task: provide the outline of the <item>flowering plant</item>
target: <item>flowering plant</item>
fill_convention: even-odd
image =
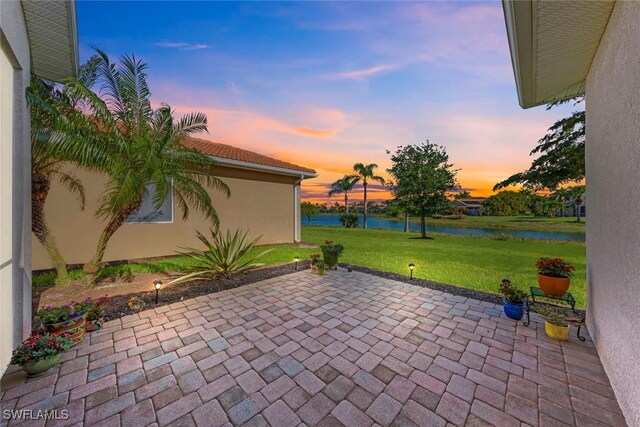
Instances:
[[[112,299],[105,295],[104,297],[100,297],[92,300],[89,296],[83,303],[89,304],[93,304],[89,308],[87,314],[87,321],[93,321],[98,320],[103,317],[104,311],[104,306]]]
[[[335,244],[330,240],[326,240],[324,245],[321,246],[321,250],[324,256],[333,256],[337,257],[341,255],[344,250],[344,246],[340,244]]]
[[[536,262],[536,266],[539,274],[546,276],[560,278],[570,278],[575,270],[573,266],[567,263],[563,259],[557,258],[542,257]]]
[[[526,298],[527,294],[521,290],[517,288],[507,279],[503,279],[500,288],[500,292],[503,294],[506,301],[516,304],[520,304],[524,302]]]
[[[321,255],[316,253],[312,254],[311,253],[310,259],[311,257],[311,263],[312,265],[316,265],[320,259]]]
[[[21,366],[30,361],[51,357],[64,352],[68,350],[73,341],[64,334],[34,333],[17,348],[12,352],[11,364],[19,365]]]
[[[59,307],[53,307],[49,305],[37,312],[36,316],[42,323],[49,324],[62,322],[74,318],[87,312],[94,307],[95,303],[89,299],[78,303],[72,300],[69,304]]]

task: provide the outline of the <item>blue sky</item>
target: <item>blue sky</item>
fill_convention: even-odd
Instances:
[[[518,106],[500,2],[456,2],[386,3],[172,2],[79,2],[78,7],[81,60],[90,57],[93,44],[114,57],[130,52],[148,62],[153,101],[169,103],[178,113],[197,110],[208,114],[211,133],[204,138],[249,149],[317,169],[319,177],[304,184],[305,196],[319,200],[326,199],[327,185],[349,171],[354,162],[378,163],[382,174],[389,165],[387,149],[428,140],[447,147],[451,160],[460,169],[458,181],[476,195],[485,195],[496,181],[529,166],[528,153],[553,122],[573,108],[523,110]]]

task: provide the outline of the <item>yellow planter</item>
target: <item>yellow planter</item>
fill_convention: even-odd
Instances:
[[[555,325],[545,320],[545,332],[550,338],[562,341],[567,341],[569,338],[570,326],[561,326]]]

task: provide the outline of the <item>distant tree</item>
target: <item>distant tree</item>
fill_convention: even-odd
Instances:
[[[386,211],[385,215],[389,217],[396,218],[400,216],[400,215],[403,211],[402,207],[397,204],[391,204],[393,205],[389,205]]]
[[[552,198],[543,196],[536,195],[533,199],[531,205],[531,213],[536,216],[541,216],[552,217],[556,216],[557,212],[561,210],[563,206],[562,202]]]
[[[469,198],[471,197],[471,193],[465,190],[454,195],[454,199],[456,200]]]
[[[497,216],[512,216],[524,214],[528,209],[527,202],[527,197],[525,194],[513,191],[502,191],[489,197],[484,201],[483,208],[486,215]]]
[[[378,165],[373,163],[371,164],[356,163],[353,167],[354,172],[356,173],[357,181],[362,183],[364,190],[364,204],[363,227],[365,230],[367,227],[367,216],[368,212],[367,197],[367,186],[370,181],[374,181],[384,185],[385,181],[383,178],[375,174],[375,169],[377,169]]]
[[[426,225],[425,220],[426,216],[438,213],[450,205],[445,193],[456,185],[456,170],[452,169],[453,165],[449,164],[449,158],[444,147],[426,141],[426,143],[418,145],[399,146],[391,156],[392,166],[387,170],[394,180],[392,187],[396,199],[412,213],[421,217],[421,237],[426,239]]]
[[[344,201],[345,213],[349,214],[348,195],[349,191],[351,191],[355,185],[358,179],[358,177],[351,175],[345,175],[344,177],[336,181],[331,185],[331,189],[328,193],[329,197],[335,194],[344,194]]]
[[[560,185],[572,182],[579,182],[584,179],[585,171],[585,111],[576,111],[569,116],[555,122],[548,130],[547,134],[539,141],[537,146],[531,151],[530,155],[537,156],[528,170],[513,175],[494,186],[494,191],[503,188],[516,184],[521,184],[525,186],[538,189],[543,188],[554,190]],[[547,109],[572,101],[572,100],[556,101],[548,105]],[[576,104],[584,100],[584,95],[573,99]]]
[[[576,216],[576,221],[579,222],[581,221],[581,209],[584,202],[584,195],[586,191],[586,187],[583,185],[579,185],[575,186],[567,187],[558,189],[550,196],[553,198],[560,201],[565,202],[573,202]]]
[[[309,224],[311,224],[311,219],[318,216],[320,212],[320,207],[317,205],[310,202],[302,202],[301,205],[301,214],[305,217],[307,218]]]
[[[357,228],[358,226],[359,219],[357,214],[351,213],[345,213],[341,215],[340,216],[340,220],[342,224],[345,228]]]

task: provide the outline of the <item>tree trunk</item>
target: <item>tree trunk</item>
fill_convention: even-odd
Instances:
[[[581,211],[582,201],[578,202],[576,200],[576,220],[577,222],[581,222]]]
[[[113,235],[127,219],[130,215],[140,207],[142,201],[142,197],[139,202],[130,206],[111,218],[102,232],[99,239],[94,256],[84,265],[83,270],[90,277],[91,282],[100,269],[102,262],[109,240]]]
[[[61,286],[66,286],[70,284],[66,263],[55,241],[55,240],[46,223],[44,206],[50,189],[50,180],[46,175],[42,174],[32,175],[32,231],[38,240],[44,247],[57,273],[55,284]]]
[[[345,214],[347,214],[349,213],[348,198],[347,192],[345,191],[344,199],[345,207]]]
[[[426,227],[425,214],[421,215],[421,238],[425,239],[427,238],[426,233]]]
[[[409,216],[408,212],[405,212],[404,230],[402,231],[407,232],[409,231]]]
[[[364,192],[364,209],[363,224],[363,228],[367,230],[367,216],[368,212],[367,203],[367,182],[363,182]]]

